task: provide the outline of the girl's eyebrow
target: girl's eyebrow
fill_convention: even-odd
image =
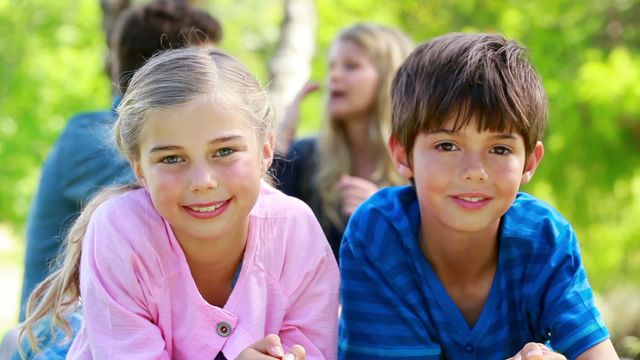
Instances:
[[[211,146],[232,141],[240,141],[245,139],[245,136],[241,135],[230,135],[226,136],[223,136],[212,140],[207,143]],[[149,153],[153,153],[165,151],[174,151],[184,149],[184,146],[174,145],[157,145],[152,147],[149,151]]]
[[[183,149],[183,147],[182,146],[170,145],[159,145],[152,147],[149,151],[149,153],[152,153],[166,151],[173,151]]]

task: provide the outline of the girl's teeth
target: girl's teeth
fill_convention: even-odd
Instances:
[[[470,197],[462,196],[461,199],[462,199],[469,202],[478,202],[484,199],[481,197]]]
[[[216,205],[205,207],[189,207],[193,210],[199,212],[210,212],[215,210],[219,208],[224,204],[222,203]]]

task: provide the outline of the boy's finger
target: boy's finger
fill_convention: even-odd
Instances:
[[[525,360],[542,360],[543,358],[543,354],[542,350],[538,349],[534,350],[532,350],[526,353],[525,358]]]

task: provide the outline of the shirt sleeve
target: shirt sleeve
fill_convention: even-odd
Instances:
[[[552,253],[548,263],[543,269],[540,276],[547,279],[547,289],[542,300],[543,306],[542,324],[544,329],[550,333],[552,347],[565,355],[570,359],[574,359],[588,349],[607,339],[609,335],[602,318],[594,302],[594,296],[583,267],[576,237],[573,228],[569,227],[560,236],[557,242],[559,248]]]
[[[414,292],[411,277],[412,271],[408,268],[399,242],[390,241],[401,235],[391,231],[386,224],[386,219],[376,216],[371,209],[365,206],[360,208],[351,218],[344,235],[340,251],[341,293],[341,315],[339,325],[339,359],[428,359],[433,360],[440,359],[441,347],[431,340],[424,320],[419,314],[420,308],[424,306]]]
[[[61,175],[61,187],[63,197],[68,201],[75,203],[78,209],[83,206],[102,188],[108,185],[132,183],[135,179],[128,163],[107,141],[111,125],[94,119],[94,124],[85,128],[87,124],[79,124],[79,120],[87,121],[87,119],[73,119],[70,128],[63,135],[60,140],[60,157],[66,164],[67,171]]]
[[[144,242],[150,234],[144,230],[151,224],[143,223],[139,214],[132,209],[132,205],[122,203],[113,204],[109,201],[98,208],[93,215],[84,239],[80,272],[81,302],[85,325],[83,337],[87,343],[80,348],[90,351],[93,359],[170,359],[161,331],[154,321],[158,316],[157,302],[153,298],[153,288],[163,285],[153,283],[151,273],[160,274],[161,270],[150,254],[139,255],[139,249],[134,249],[134,244]]]
[[[305,186],[308,186],[307,182],[313,174],[309,172],[316,172],[312,167],[312,163],[314,160],[316,150],[315,139],[310,138],[295,141],[290,147],[287,154],[277,154],[272,165],[273,173],[277,181],[277,187],[284,193],[305,200]]]
[[[339,275],[336,261],[325,237],[317,221],[308,208],[304,220],[296,224],[297,228],[296,238],[291,241],[293,251],[287,254],[282,282],[284,290],[289,302],[289,306],[281,327],[279,334],[286,349],[296,344],[304,346],[307,359],[336,359],[337,338]]]

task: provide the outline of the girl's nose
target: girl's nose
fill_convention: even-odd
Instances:
[[[191,173],[191,191],[197,192],[202,191],[214,190],[218,185],[217,179],[213,170],[206,166],[198,166],[194,167]]]

